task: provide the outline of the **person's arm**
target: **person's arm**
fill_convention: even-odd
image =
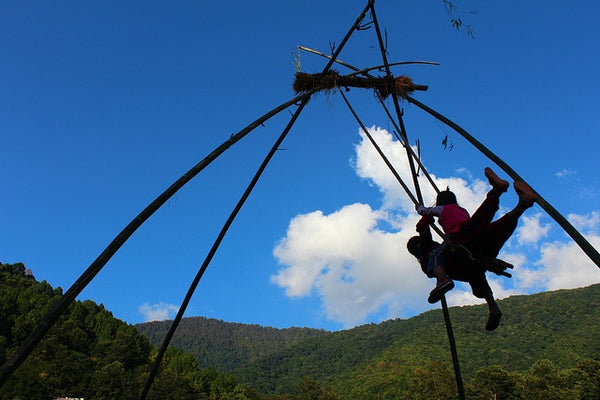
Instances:
[[[429,225],[433,222],[433,217],[428,215],[424,215],[416,225],[416,229],[419,234],[421,238],[422,243],[430,243],[432,240],[431,230]]]
[[[440,217],[442,212],[443,206],[427,207],[421,205],[417,205],[416,208],[417,213],[424,216],[433,216]]]

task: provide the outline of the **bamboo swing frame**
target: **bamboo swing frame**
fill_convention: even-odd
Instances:
[[[161,360],[199,282],[232,223],[271,160],[313,94],[321,90],[337,89],[369,139],[414,204],[424,204],[418,180],[418,171],[422,171],[436,192],[440,192],[410,145],[398,100],[404,99],[453,129],[516,181],[524,181],[521,176],[490,150],[457,124],[409,95],[414,90],[426,90],[427,86],[414,84],[409,78],[394,78],[390,70],[390,66],[406,64],[438,64],[426,61],[415,61],[388,63],[386,50],[374,7],[375,0],[368,0],[368,3],[359,15],[336,50],[330,55],[300,45],[297,49],[326,57],[329,61],[318,76],[303,75],[303,79],[311,79],[310,84],[301,87],[297,96],[276,107],[230,137],[184,174],[155,199],[124,228],[82,274],[45,316],[41,320],[12,356],[0,367],[0,388],[39,343],[68,307],[135,231],[178,191],[224,152],[266,121],[292,106],[298,106],[290,120],[268,153],[224,225],[190,286],[167,335],[163,342],[139,399],[145,399],[161,364]],[[388,117],[395,128],[396,137],[406,150],[415,193],[405,184],[351,107],[341,88],[346,86],[373,88]],[[364,17],[369,13],[378,38],[383,64],[375,67],[360,69],[337,59],[346,43],[354,32],[361,29]],[[561,214],[536,192],[537,202],[564,230],[596,265],[600,268],[600,254]],[[442,297],[442,307],[452,355],[459,397],[465,399],[457,352],[446,300]],[[342,76],[330,70],[334,63],[350,69],[353,73]],[[384,104],[384,98],[392,96],[396,119]],[[386,74],[383,78],[370,75],[370,71],[383,68]],[[324,86],[322,76],[328,76],[330,84]],[[437,233],[443,236],[440,229],[433,225]]]

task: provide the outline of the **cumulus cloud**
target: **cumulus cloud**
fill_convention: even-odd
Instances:
[[[179,309],[177,305],[170,304],[163,302],[159,302],[159,303],[151,305],[147,302],[138,307],[140,313],[144,318],[144,322],[156,321],[160,321],[172,318],[176,314]]]
[[[569,214],[568,219],[574,226],[578,230],[590,232],[598,232],[598,228],[600,228],[600,212],[594,211],[592,213],[585,215]]]
[[[383,196],[383,209],[394,209],[405,213],[414,211],[414,205],[401,186],[385,164],[362,130],[359,131],[362,140],[355,148],[355,157],[352,162],[358,176],[368,181],[379,189]],[[485,181],[475,179],[470,183],[459,177],[438,177],[434,174],[430,174],[440,191],[449,187],[455,193],[461,205],[468,209],[475,209],[484,198],[489,186]],[[387,130],[376,127],[370,127],[369,132],[381,148],[385,150],[386,155],[398,174],[408,187],[412,188],[413,180],[404,147],[397,141],[393,140],[392,136]],[[419,182],[426,205],[434,205],[436,193],[424,176],[420,175]]]
[[[397,315],[399,304],[396,299],[400,292],[406,297],[405,307],[416,307],[414,297],[422,296],[429,283],[421,274],[415,259],[406,250],[406,242],[413,233],[417,217],[408,218],[411,229],[402,229],[397,232],[386,232],[378,228],[379,222],[388,219],[388,213],[374,210],[368,205],[357,203],[345,207],[327,216],[320,211],[297,216],[290,222],[287,233],[274,250],[274,256],[284,266],[271,280],[286,290],[286,294],[291,297],[305,296],[315,292],[322,298],[325,314],[330,319],[343,322],[348,326],[354,326],[370,314],[378,311],[383,307],[394,310],[392,314]]]
[[[565,243],[556,241],[542,245],[540,263],[543,267],[547,282],[546,287],[549,290],[574,288],[581,287],[600,282],[600,272],[598,268],[573,241]],[[600,236],[589,236],[591,245],[596,248],[600,248]]]
[[[430,307],[425,300],[434,283],[421,272],[417,261],[406,249],[406,241],[415,234],[415,225],[418,220],[413,204],[362,132],[362,139],[356,146],[352,163],[358,176],[367,181],[381,192],[383,201],[380,209],[374,209],[371,205],[359,203],[347,205],[329,214],[318,211],[298,215],[290,221],[286,234],[275,246],[273,253],[280,266],[278,271],[271,277],[272,282],[284,289],[288,297],[319,296],[325,317],[351,327],[364,322],[373,315],[392,317],[409,317]],[[550,224],[543,223],[542,214],[530,216],[525,215],[511,245],[504,249],[501,257],[516,266],[512,280],[492,275],[489,281],[497,298],[530,291],[582,286],[600,281],[600,272],[574,244],[557,241],[539,245],[550,234]],[[448,185],[455,192],[461,205],[472,211],[478,207],[490,187],[487,182],[479,179],[466,180],[459,177],[439,177],[431,175],[438,187],[444,190]],[[404,148],[384,129],[373,127],[368,129],[406,184],[412,188],[412,178],[408,167]],[[450,305],[476,304],[482,302],[471,294],[469,286],[460,284],[447,296]],[[586,217],[570,216],[571,220],[592,232],[600,226],[600,214],[594,213]],[[428,182],[422,181],[424,200],[434,202],[435,194]],[[600,245],[600,237],[593,236],[596,246]]]
[[[535,244],[541,240],[542,238],[547,236],[551,226],[550,224],[542,224],[540,221],[542,214],[537,214],[531,217],[525,216],[522,217],[523,224],[516,232],[517,239],[520,245],[528,244],[530,245]]]

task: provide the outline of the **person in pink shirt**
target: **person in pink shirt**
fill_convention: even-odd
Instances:
[[[486,168],[485,174],[492,186],[485,199],[473,216],[469,217],[467,212],[456,204],[456,197],[449,190],[439,193],[436,207],[417,207],[423,217],[416,226],[420,236],[413,236],[407,243],[408,251],[418,259],[422,269],[427,276],[436,278],[436,286],[431,292],[428,299],[429,303],[435,303],[454,287],[453,279],[468,282],[475,296],[486,300],[490,310],[490,316],[485,330],[493,330],[497,327],[502,315],[494,299],[493,294],[486,279],[484,270],[467,259],[461,260],[445,257],[444,250],[446,242],[441,244],[432,240],[429,224],[433,222],[433,215],[438,217],[446,235],[455,243],[463,244],[469,251],[490,257],[496,258],[501,248],[515,230],[519,217],[538,199],[535,193],[525,182],[514,182],[514,187],[519,197],[519,201],[515,208],[496,221],[492,222],[495,214],[499,207],[499,197],[508,189],[509,183],[497,177],[490,168]],[[443,218],[449,216],[448,220]]]
[[[439,193],[436,199],[436,206],[432,207],[426,207],[422,205],[417,205],[416,210],[418,214],[438,217],[438,221],[448,239],[455,243],[465,242],[480,228],[482,224],[489,223],[494,216],[483,210],[478,210],[471,218],[467,210],[458,205],[455,194],[448,189]],[[484,173],[492,187],[492,191],[488,192],[487,197],[499,198],[502,193],[506,192],[509,186],[508,182],[499,178],[489,167],[485,167]]]

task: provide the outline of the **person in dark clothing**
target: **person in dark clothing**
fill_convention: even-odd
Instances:
[[[486,198],[470,219],[471,223],[468,229],[461,229],[461,233],[458,241],[467,251],[457,253],[445,248],[446,244],[441,244],[433,240],[429,225],[433,220],[432,215],[423,215],[417,226],[418,236],[411,237],[407,244],[409,252],[417,258],[424,273],[431,278],[436,278],[436,286],[429,295],[428,302],[433,303],[438,301],[450,290],[454,287],[453,279],[470,283],[473,295],[486,300],[490,313],[485,329],[489,331],[496,329],[499,324],[502,314],[495,300],[491,289],[485,275],[486,270],[478,263],[468,256],[468,252],[485,256],[489,258],[495,259],[503,246],[513,233],[522,214],[533,205],[537,198],[535,193],[525,182],[514,182],[513,186],[519,198],[517,205],[510,211],[496,221],[492,221],[496,212],[499,208],[499,196],[506,190],[498,190],[497,186],[492,185],[492,190],[487,194]]]

